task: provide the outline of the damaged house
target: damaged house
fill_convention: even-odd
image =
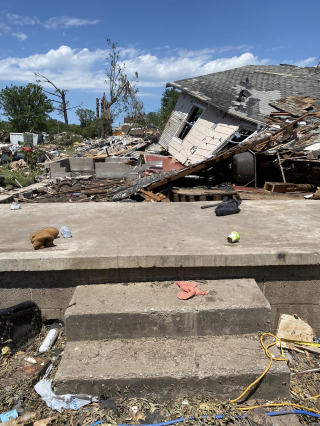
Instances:
[[[268,124],[267,116],[279,110],[284,111],[283,106],[278,109],[278,103],[281,99],[294,96],[316,98],[320,96],[320,70],[316,68],[300,67],[288,65],[267,65],[259,66],[253,65],[168,83],[166,87],[173,87],[181,92],[173,112],[170,117],[159,142],[173,156],[181,163],[188,166],[212,157],[224,148],[231,148],[242,142],[255,136],[259,130]],[[289,106],[285,110],[292,116],[300,116],[300,110],[295,105]],[[316,106],[320,103],[316,99]]]

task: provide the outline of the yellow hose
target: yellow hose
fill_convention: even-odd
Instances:
[[[229,402],[233,403],[239,401],[244,395],[264,377],[269,370],[272,365],[273,361],[288,361],[288,358],[273,358],[270,352],[269,353],[269,348],[273,346],[277,343],[277,337],[270,333],[263,333],[260,338],[260,342],[264,349],[267,356],[270,360],[269,364],[263,373],[252,383],[247,387],[241,395],[234,399]],[[246,407],[239,407],[239,410],[246,411],[261,407],[273,407],[290,406],[300,408],[300,409],[313,412],[320,415],[320,411],[315,410],[308,407],[302,406],[297,404],[286,402],[288,403],[276,403]],[[275,340],[266,346],[264,343],[264,336],[271,336]],[[320,393],[319,395],[312,398],[320,397]]]
[[[270,352],[269,353],[269,348],[273,346],[277,343],[277,337],[270,333],[263,333],[260,338],[261,345],[262,345],[264,349],[267,356],[270,360],[269,364],[263,373],[252,383],[246,388],[242,394],[235,399],[230,401],[232,403],[239,401],[245,394],[263,378],[269,370],[274,360],[277,361],[288,361],[288,359],[286,358],[273,358]],[[263,340],[265,336],[270,336],[274,338],[274,342],[269,343],[266,347]]]

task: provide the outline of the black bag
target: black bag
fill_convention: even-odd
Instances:
[[[219,216],[225,216],[235,214],[240,212],[241,211],[239,207],[242,201],[240,198],[234,199],[229,201],[228,197],[225,197],[222,203],[217,206],[215,210],[216,215]]]

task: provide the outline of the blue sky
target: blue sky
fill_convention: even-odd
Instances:
[[[95,110],[95,97],[100,97],[107,88],[104,72],[107,53],[106,37],[116,41],[121,51],[121,58],[126,64],[128,76],[133,76],[134,70],[139,72],[139,91],[147,112],[156,110],[160,105],[160,98],[167,82],[251,64],[272,64],[287,63],[302,66],[314,66],[320,61],[319,32],[320,0],[309,0],[305,8],[302,0],[204,0],[200,2],[186,0],[182,1],[124,0],[111,1],[57,0],[53,2],[45,2],[38,0],[0,0],[0,89],[12,83],[22,85],[36,81],[33,72],[39,72],[47,76],[59,87],[69,90],[69,99],[74,106],[83,101],[83,107]],[[78,122],[74,112],[70,112],[70,122]]]

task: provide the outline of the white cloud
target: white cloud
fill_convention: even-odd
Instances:
[[[93,20],[91,21],[86,19],[82,19],[71,17],[63,16],[58,18],[54,17],[40,23],[42,25],[47,29],[72,28],[70,27],[80,27],[88,25],[95,25],[101,21],[99,20]]]
[[[33,25],[37,24],[39,20],[38,19],[37,17],[33,17],[23,16],[15,14],[8,13],[6,16],[9,22],[14,25]]]
[[[0,31],[1,31],[5,33],[6,33],[10,32],[11,28],[11,27],[5,24],[1,23],[0,24]]]
[[[26,83],[35,81],[34,72],[39,72],[54,81],[56,85],[68,89],[78,89],[92,91],[101,91],[106,89],[106,76],[104,71],[106,67],[106,58],[109,52],[108,50],[98,49],[91,51],[86,48],[81,50],[73,49],[68,46],[62,46],[57,49],[51,49],[47,53],[34,55],[22,58],[8,57],[0,62],[1,73],[0,80]],[[187,51],[176,50],[175,54],[169,53],[162,57],[131,48],[121,48],[121,58],[126,67],[127,76],[132,78],[135,71],[139,71],[139,88],[164,87],[167,82],[230,69],[247,65],[268,63],[267,59],[260,59],[251,53],[247,52],[237,56],[219,58],[213,60],[210,49]]]
[[[294,66],[295,65],[296,65],[300,67],[304,67],[311,66],[315,65],[315,62],[316,58],[314,57],[309,57],[309,58],[295,62]]]
[[[27,39],[27,35],[23,33],[19,32],[15,33],[12,33],[11,35],[17,38],[21,41],[25,41]]]
[[[87,25],[94,25],[100,22],[100,20],[95,20],[81,19],[73,17],[64,16],[58,17],[53,17],[46,20],[41,20],[37,17],[22,16],[20,15],[8,13],[6,16],[9,22],[14,25],[38,25],[42,26],[47,29],[56,29],[76,27],[81,27]]]

